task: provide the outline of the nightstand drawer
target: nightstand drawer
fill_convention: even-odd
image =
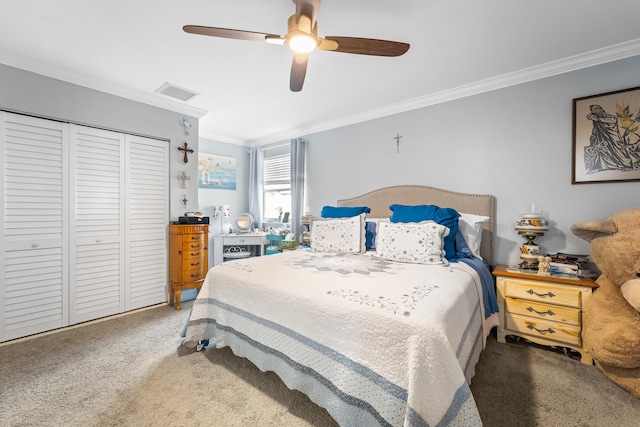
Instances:
[[[565,286],[559,286],[541,282],[522,280],[509,278],[505,280],[505,297],[524,299],[532,301],[544,302],[548,304],[555,304],[577,308],[581,308],[581,291],[576,288]]]
[[[542,319],[550,321],[560,322],[577,326],[581,325],[581,313],[579,309],[572,308],[526,300],[505,298],[506,312],[527,316],[537,319]]]
[[[198,268],[200,269],[192,270],[186,270],[182,272],[181,276],[182,282],[190,282],[202,280],[205,278],[205,272],[204,268]]]
[[[559,323],[551,321],[541,320],[537,320],[530,317],[507,313],[505,316],[505,324],[504,328],[509,331],[514,331],[521,335],[536,337],[556,341],[559,343],[581,347],[581,330],[580,326],[576,326]]]

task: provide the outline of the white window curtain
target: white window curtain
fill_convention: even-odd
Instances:
[[[305,165],[305,141],[301,138],[295,138],[291,140],[291,203],[292,201],[291,216],[292,232],[294,233],[295,239],[299,241],[303,232],[301,223],[303,214],[304,204],[304,187]]]
[[[258,147],[250,149],[249,154],[249,212],[254,219],[254,227],[262,229],[263,217],[262,219],[263,205],[263,169],[264,157],[262,149]]]

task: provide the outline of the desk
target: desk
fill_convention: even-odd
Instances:
[[[257,246],[259,250],[259,255],[262,256],[265,254],[265,244],[267,244],[266,233],[248,233],[244,234],[219,234],[214,236],[214,253],[213,262],[214,266],[224,262],[224,253],[225,247],[236,246]]]

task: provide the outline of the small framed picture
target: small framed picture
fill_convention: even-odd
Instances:
[[[285,212],[283,218],[282,222],[285,223],[287,223],[289,220],[290,212]]]
[[[573,99],[573,133],[572,184],[632,181],[640,181],[640,87]]]

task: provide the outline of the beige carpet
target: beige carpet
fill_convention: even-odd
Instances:
[[[191,304],[185,303],[181,311],[162,306],[0,346],[0,426],[11,426],[330,426],[336,425],[325,410],[315,405],[303,394],[287,389],[273,373],[262,373],[248,361],[234,356],[228,349],[194,352],[178,347],[179,335]],[[610,382],[593,366],[587,366],[565,356],[523,344],[499,344],[492,337],[481,359],[472,387],[485,426],[637,426],[640,419],[640,400],[628,394]]]

